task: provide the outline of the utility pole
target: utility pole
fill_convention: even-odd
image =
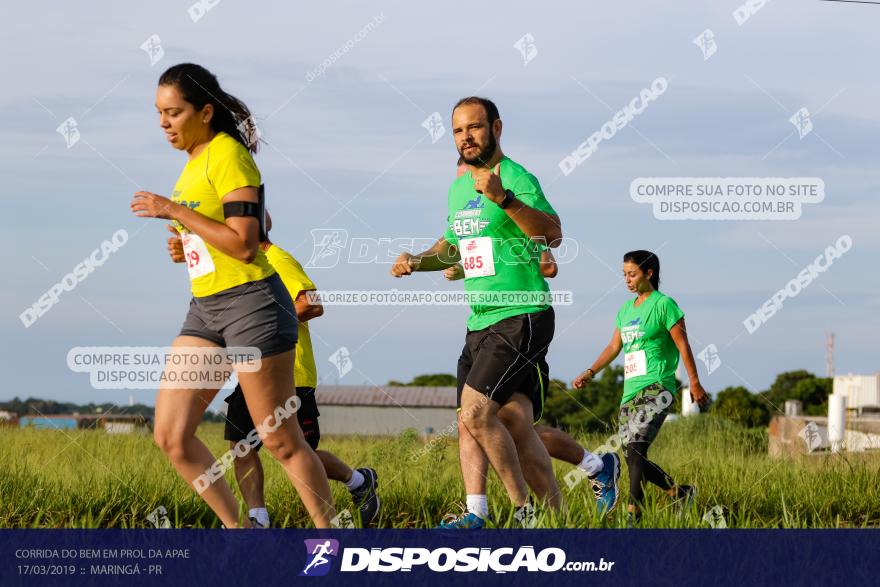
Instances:
[[[826,377],[834,377],[834,341],[835,335],[832,333],[828,333],[826,339]]]

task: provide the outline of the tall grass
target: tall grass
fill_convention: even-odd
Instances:
[[[704,416],[666,423],[649,456],[679,482],[697,485],[699,491],[693,509],[682,511],[655,487],[646,489],[647,505],[642,527],[707,527],[702,515],[716,504],[724,509],[727,527],[859,527],[880,525],[880,456],[875,454],[810,456],[794,460],[772,460],[766,454],[766,432],[743,429],[725,420]],[[148,528],[148,515],[163,505],[174,527],[216,527],[220,523],[189,486],[179,478],[148,435],[110,435],[94,431],[54,431],[0,428],[0,527]],[[426,445],[412,430],[395,438],[323,438],[322,446],[353,466],[373,466],[378,472],[383,510],[380,527],[421,528],[436,526],[444,514],[459,512],[463,498],[455,439],[439,438]],[[550,527],[624,527],[628,480],[625,468],[621,477],[621,505],[609,521],[599,521],[588,482],[584,481],[570,489],[564,479],[572,466],[556,462],[555,466],[566,504],[563,514],[544,514],[543,525]],[[279,465],[267,454],[261,454],[266,474],[266,501],[276,526],[309,527],[307,514]],[[506,526],[511,519],[509,503],[497,478],[490,474],[489,498],[496,526]],[[226,448],[219,423],[202,425],[198,434],[218,457]],[[351,508],[351,499],[342,484],[333,483],[337,509]],[[603,436],[574,434],[588,448],[605,443]],[[232,471],[226,477],[234,485]]]

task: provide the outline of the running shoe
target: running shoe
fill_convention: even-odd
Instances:
[[[537,524],[537,518],[536,511],[530,499],[525,504],[517,509],[514,514],[514,520],[523,528],[529,529],[534,528]]]
[[[269,524],[263,525],[258,519],[254,517],[249,517],[249,519],[252,525],[252,528],[259,529],[266,529],[271,528]]]
[[[627,512],[626,519],[626,527],[629,529],[635,528],[640,526],[642,516],[640,512]]]
[[[476,514],[468,512],[464,512],[460,515],[450,514],[445,516],[443,521],[435,528],[440,529],[483,529],[486,525],[486,520]]]
[[[691,510],[694,504],[697,492],[697,487],[690,485],[681,485],[678,489],[678,495],[676,502],[681,510]]]
[[[370,527],[378,520],[381,506],[379,497],[377,493],[378,481],[378,477],[376,471],[371,468],[359,468],[356,470],[364,476],[364,481],[360,487],[350,491],[355,505],[359,508],[360,514],[363,527]]]
[[[618,456],[614,453],[606,453],[601,456],[603,467],[602,471],[590,478],[590,481],[594,495],[597,501],[597,507],[600,518],[611,513],[617,506],[619,495],[617,486],[620,475],[620,461]]]

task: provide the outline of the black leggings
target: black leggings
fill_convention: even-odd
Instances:
[[[647,459],[647,455],[650,443],[646,441],[635,441],[628,444],[624,451],[630,479],[630,503],[641,507],[644,497],[643,483],[647,481],[667,491],[673,488],[675,484],[672,478],[655,463]]]

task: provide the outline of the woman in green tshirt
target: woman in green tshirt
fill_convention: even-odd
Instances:
[[[648,450],[666,417],[677,390],[675,374],[680,355],[689,374],[691,398],[702,407],[708,404],[709,398],[700,383],[693,355],[687,338],[684,314],[674,300],[659,291],[660,269],[658,257],[649,251],[637,250],[624,255],[623,274],[628,289],[638,295],[623,304],[616,317],[616,326],[611,341],[591,366],[573,381],[573,388],[579,389],[616,358],[622,349],[625,354],[625,373],[624,388],[619,415],[619,430],[630,479],[630,500],[628,511],[633,519],[639,520],[644,496],[643,483],[648,480],[674,498],[691,500],[695,489],[686,485],[677,485],[669,475],[647,457]]]

